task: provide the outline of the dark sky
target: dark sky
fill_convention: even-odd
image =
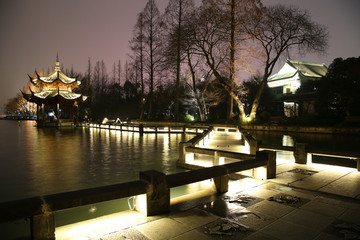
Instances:
[[[35,69],[39,71],[50,68],[55,65],[56,54],[59,54],[60,61],[66,69],[73,67],[76,72],[85,72],[89,56],[93,61],[104,60],[110,74],[114,62],[121,60],[123,64],[129,51],[129,40],[132,36],[132,31],[138,13],[144,9],[147,0],[8,0],[0,0],[0,109],[6,103],[9,98],[16,96],[20,89],[26,85],[28,81],[27,73],[32,75]],[[324,63],[329,65],[335,57],[356,57],[360,55],[360,33],[359,29],[360,19],[360,0],[262,0],[266,4],[283,3],[295,5],[309,10],[314,21],[328,26],[330,37],[329,41],[330,45],[327,54],[323,56],[306,55],[300,59],[296,56],[291,55],[292,59]],[[162,14],[169,0],[155,0]]]

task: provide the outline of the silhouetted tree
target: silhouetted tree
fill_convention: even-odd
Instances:
[[[154,0],[149,0],[146,5],[142,13],[143,15],[143,32],[145,40],[144,42],[145,44],[144,69],[148,78],[149,86],[149,94],[148,101],[149,103],[148,118],[152,118],[153,116],[154,88],[156,83],[160,79],[156,78],[161,75],[158,71],[162,63],[162,35],[161,18],[160,13]]]
[[[174,117],[175,121],[179,121],[179,110],[180,88],[180,84],[181,64],[185,57],[184,44],[185,39],[186,41],[186,34],[187,34],[184,30],[184,25],[187,20],[194,10],[194,4],[193,0],[170,0],[164,14],[163,20],[166,26],[167,32],[167,44],[165,53],[167,61],[170,66],[170,69],[174,69],[173,66],[176,65],[175,72],[175,96]]]
[[[317,90],[319,94],[317,105],[318,110],[322,116],[336,118],[343,118],[347,116],[360,116],[360,94],[359,96],[360,88],[360,57],[356,58],[354,57],[345,59],[339,58],[334,59],[332,63],[329,67],[326,76],[320,80]]]
[[[144,108],[145,102],[145,93],[144,72],[144,56],[145,52],[144,47],[145,43],[144,28],[144,24],[143,13],[140,13],[138,16],[137,22],[134,28],[133,33],[134,34],[133,38],[130,42],[131,47],[133,54],[132,58],[133,62],[136,62],[137,69],[135,70],[139,73],[138,75],[140,82],[140,89],[141,87],[140,95],[140,99],[139,103],[140,107],[140,120],[143,120],[144,116],[145,106]]]
[[[263,13],[261,17],[257,17],[250,21],[251,24],[245,24],[243,25],[247,32],[254,40],[263,51],[265,57],[263,65],[264,69],[262,81],[259,89],[252,105],[252,109],[250,115],[251,118],[255,118],[257,109],[263,92],[267,83],[267,79],[271,74],[276,63],[283,54],[297,47],[298,53],[316,52],[321,53],[325,51],[327,47],[328,32],[325,26],[312,22],[309,13],[294,7],[290,7],[282,5],[269,6]]]
[[[216,13],[220,15],[221,21],[219,24],[219,30],[227,34],[228,48],[228,52],[229,56],[226,64],[228,69],[227,81],[221,81],[225,88],[230,94],[227,107],[227,120],[230,121],[233,117],[233,102],[234,98],[239,103],[239,99],[235,97],[233,93],[235,86],[235,74],[238,69],[236,69],[237,61],[236,57],[239,53],[241,46],[246,39],[243,32],[242,25],[247,24],[254,17],[250,17],[254,15],[258,16],[262,9],[262,3],[258,0],[209,0],[203,3],[214,10]]]

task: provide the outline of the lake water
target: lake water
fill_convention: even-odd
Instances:
[[[178,134],[146,134],[142,137],[135,133],[84,128],[64,128],[60,129],[50,128],[36,128],[34,121],[8,121],[2,120],[0,126],[0,192],[5,194],[1,194],[0,201],[5,201],[29,197],[101,186],[136,180],[140,171],[149,170],[157,170],[168,174],[184,170],[176,168],[176,162],[178,158],[178,150],[179,142],[189,139],[194,136]]]

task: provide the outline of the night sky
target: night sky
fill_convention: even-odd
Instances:
[[[88,59],[90,58],[94,64],[97,60],[104,60],[109,74],[112,70],[113,64],[119,60],[124,64],[127,56],[130,52],[128,42],[132,37],[132,30],[139,12],[143,10],[147,0],[63,0],[59,1],[51,0],[0,0],[0,109],[6,103],[9,98],[14,97],[28,82],[27,74],[32,75],[35,69],[39,71],[54,67],[57,53],[58,53],[60,61],[66,69],[73,67],[75,71],[85,73]],[[327,54],[320,56],[309,55],[299,58],[295,55],[290,57],[296,60],[325,63],[329,65],[335,57],[358,57],[360,53],[360,0],[262,0],[266,4],[272,4],[282,2],[298,6],[303,9],[309,10],[314,21],[327,26],[330,33],[329,46]],[[156,0],[159,9],[162,14],[169,0]]]

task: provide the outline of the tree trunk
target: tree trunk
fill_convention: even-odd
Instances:
[[[230,77],[229,75],[231,92],[233,92],[234,87],[235,69],[235,0],[231,0],[231,19],[230,38]],[[233,98],[230,94],[228,105],[227,114],[227,121],[232,121],[233,119]]]
[[[268,75],[266,74],[263,78],[262,82],[261,82],[259,90],[258,90],[253,102],[251,111],[250,116],[250,120],[251,120],[255,119],[257,110],[259,106],[260,100],[266,86],[267,82]]]

